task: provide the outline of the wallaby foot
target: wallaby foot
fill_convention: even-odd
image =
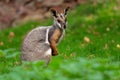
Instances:
[[[57,56],[58,55],[58,51],[56,50],[57,51],[52,50],[52,56]]]
[[[45,63],[45,67],[47,67],[49,64],[51,60],[51,56],[48,56],[46,59]]]
[[[52,56],[57,56],[59,54],[53,54],[52,52]]]

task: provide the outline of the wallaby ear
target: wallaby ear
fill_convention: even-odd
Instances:
[[[64,15],[66,16],[68,11],[70,8],[71,7],[67,7],[64,11]]]
[[[50,10],[53,16],[56,17],[57,17],[57,13],[55,9],[52,9]]]

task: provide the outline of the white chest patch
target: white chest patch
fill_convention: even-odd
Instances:
[[[51,49],[50,47],[45,53],[45,55],[51,55],[52,50]]]
[[[61,28],[62,28],[61,24],[57,22],[57,25]]]
[[[45,43],[49,44],[48,38],[49,28],[48,28],[46,32],[46,38]]]

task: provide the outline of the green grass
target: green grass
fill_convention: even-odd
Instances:
[[[16,27],[0,31],[0,42],[1,42],[5,43],[0,47],[0,76],[0,80],[8,80],[6,79],[13,80],[44,80],[96,80],[118,80],[120,79],[119,74],[120,76],[120,47],[117,47],[117,45],[120,45],[120,15],[120,7],[118,2],[113,0],[101,0],[96,3],[96,6],[91,0],[90,2],[82,4],[79,6],[75,8],[75,10],[69,12],[68,17],[68,26],[66,32],[66,34],[64,38],[58,47],[59,53],[59,55],[55,57],[52,57],[52,60],[50,64],[47,68],[43,68],[41,63],[39,62],[21,65],[20,60],[20,49],[22,41],[25,35],[32,29],[38,26],[49,25],[53,24],[52,23],[52,19],[36,22],[35,21],[31,21]],[[90,42],[86,42],[83,37],[88,37],[90,40]],[[10,32],[14,32],[15,36],[9,36]]]

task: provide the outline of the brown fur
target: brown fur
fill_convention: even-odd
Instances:
[[[64,13],[64,8],[60,7],[52,7],[54,8],[50,8],[56,10],[57,14]]]
[[[50,41],[50,45],[52,49],[53,52],[52,53],[53,56],[58,55],[57,45],[57,41],[58,42],[60,37],[62,34],[62,32],[58,29],[56,29],[53,34]]]

